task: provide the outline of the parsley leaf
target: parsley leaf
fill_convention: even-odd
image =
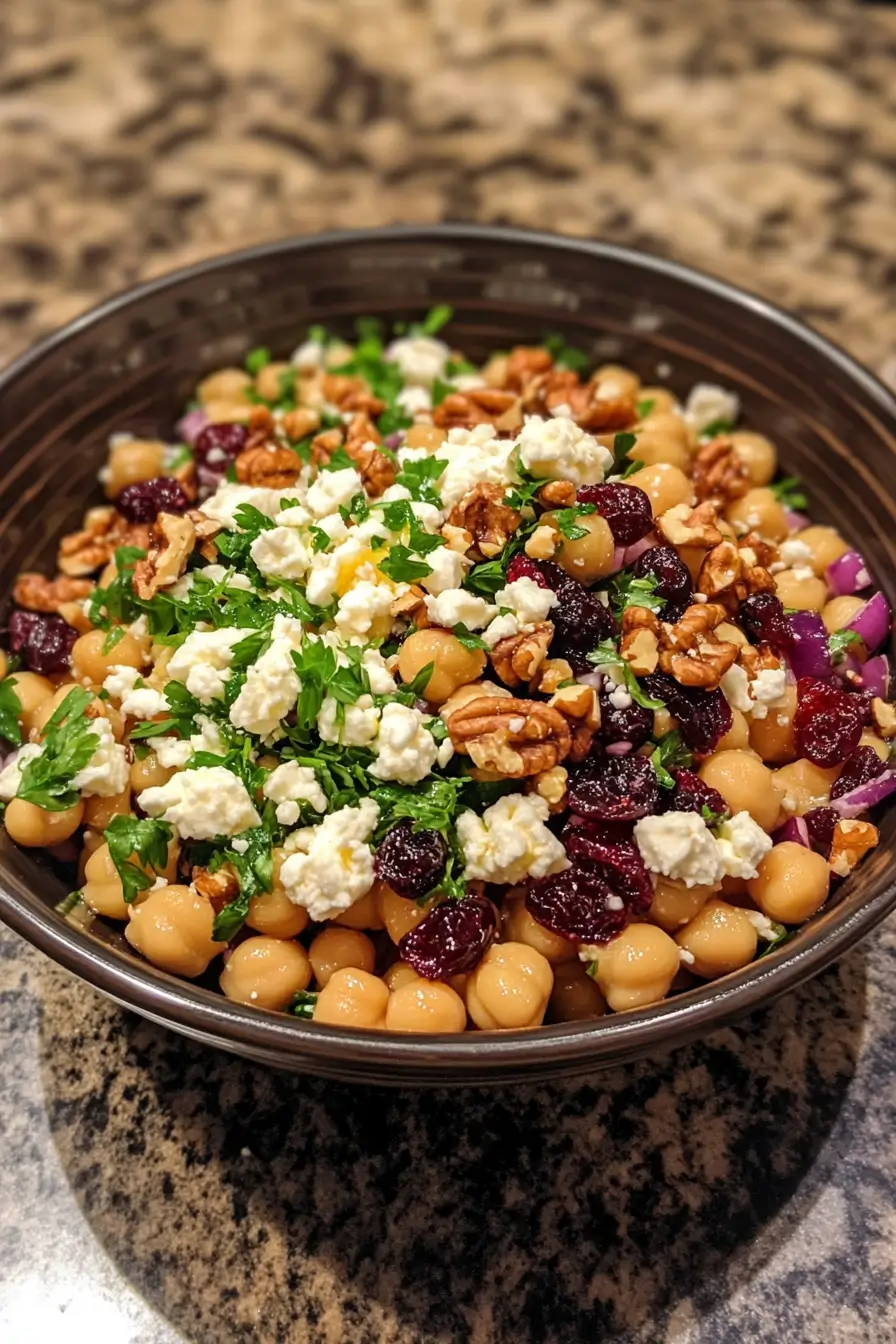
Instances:
[[[727,809],[721,812],[715,812],[707,804],[703,804],[701,808],[700,814],[706,825],[710,828],[717,826],[722,822],[728,819],[730,814]]]
[[[420,325],[420,331],[425,335],[433,336],[452,320],[454,313],[453,306],[444,303],[433,306],[428,312]]]
[[[318,553],[326,550],[330,543],[331,539],[328,533],[322,528],[316,525],[310,525],[309,530],[312,540],[312,552]]]
[[[298,1018],[309,1020],[313,1018],[316,1004],[318,997],[318,992],[304,990],[296,992],[290,1005],[289,1011]]]
[[[19,722],[22,712],[22,706],[15,689],[15,678],[11,677],[0,682],[0,736],[7,742],[17,746],[22,744],[22,735]]]
[[[380,571],[385,574],[396,582],[412,582],[425,577],[432,573],[432,567],[417,557],[409,547],[402,545],[395,545],[390,550],[388,554],[379,564]]]
[[[646,398],[648,399],[639,400],[636,407],[636,414],[639,420],[643,420],[651,414],[656,404],[656,398]]]
[[[413,418],[404,411],[401,407],[396,405],[385,410],[377,419],[377,428],[382,437],[387,437],[397,431],[413,425]]]
[[[466,648],[472,650],[487,650],[488,646],[480,636],[470,631],[465,624],[459,623],[453,626],[452,631],[455,638]]]
[[[757,960],[767,955],[795,937],[799,933],[798,929],[788,929],[782,924],[772,921],[772,938],[764,940],[765,944],[757,954]]]
[[[692,764],[693,759],[692,754],[682,741],[680,732],[676,729],[666,734],[658,740],[650,758],[660,786],[665,789],[675,788],[675,780],[669,771],[673,768],[681,767],[686,768]]]
[[[832,661],[835,666],[843,662],[849,654],[850,647],[857,643],[861,643],[861,637],[856,631],[844,628],[836,631],[828,637],[828,647]]]
[[[401,697],[409,698],[412,704],[414,699],[424,698],[424,694],[435,667],[434,662],[430,662],[421,669],[410,682],[400,684],[399,691]]]
[[[612,448],[615,472],[623,471],[628,466],[628,455],[637,442],[637,435],[628,431],[615,434]]]
[[[249,846],[241,853],[231,847],[217,853],[209,864],[210,871],[217,871],[226,863],[232,866],[238,878],[240,889],[239,895],[221,909],[216,917],[213,927],[213,938],[217,941],[229,941],[241,927],[248,913],[252,896],[271,891],[273,884],[273,862],[272,837],[266,827],[262,826],[243,832],[239,838]]]
[[[580,374],[587,372],[590,362],[588,355],[582,350],[569,346],[562,334],[554,333],[547,336],[543,343],[544,347],[553,357],[555,364],[558,368],[567,369]]]
[[[135,547],[119,547],[114,556],[116,575],[106,588],[96,587],[91,595],[87,612],[88,618],[95,627],[107,630],[114,624],[125,625],[140,617],[142,608],[133,591],[133,572],[137,562],[145,557],[146,551]]]
[[[799,511],[805,509],[808,503],[802,482],[796,477],[786,477],[770,486],[771,491],[780,504],[787,509]]]
[[[422,783],[411,786],[389,783],[379,785],[370,795],[380,806],[381,816],[375,838],[375,842],[400,819],[409,818],[414,821],[414,829],[432,829],[444,834],[451,828],[458,805],[459,795],[466,781],[464,776],[428,776]]]
[[[415,499],[441,507],[442,501],[433,485],[443,473],[448,465],[447,459],[426,457],[418,460],[409,460],[404,462],[396,477],[396,483],[407,488]]]
[[[596,506],[592,504],[579,504],[556,511],[553,516],[553,520],[563,537],[570,541],[578,540],[588,535],[588,530],[579,525],[577,519],[582,516],[596,513]]]
[[[604,666],[609,667],[614,681],[621,674],[625,688],[635,702],[644,708],[655,710],[665,708],[665,702],[649,697],[643,689],[626,661],[621,658],[619,653],[611,641],[606,641],[591,653],[587,654],[587,660],[596,666]]]
[[[643,607],[655,613],[662,611],[665,604],[663,599],[657,595],[656,590],[659,581],[653,573],[637,578],[632,571],[623,570],[612,581],[610,594],[612,608],[617,618],[630,607]]]
[[[331,453],[327,461],[321,464],[321,470],[326,471],[332,471],[343,470],[349,468],[355,468],[357,464],[351,457],[343,446],[340,445]]]
[[[699,436],[701,440],[710,439],[722,434],[730,433],[734,427],[734,422],[727,417],[719,417],[708,424],[701,430]]]
[[[146,866],[159,873],[167,866],[169,854],[169,845],[173,835],[172,827],[163,821],[152,819],[138,820],[129,816],[115,816],[104,832],[109,848],[109,854],[122,882],[124,902],[131,904],[140,892],[153,886],[155,878],[143,870]],[[131,861],[135,855],[138,863]]]
[[[272,358],[270,350],[264,347],[258,347],[248,352],[245,359],[245,366],[248,372],[254,376],[270,363]]]
[[[94,697],[82,688],[74,688],[65,698],[45,725],[43,749],[40,755],[28,761],[22,769],[20,783],[16,796],[48,811],[63,811],[77,804],[79,793],[72,786],[72,779],[86,766],[97,749],[98,739],[85,712]]]

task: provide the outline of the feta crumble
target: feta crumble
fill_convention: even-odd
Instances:
[[[245,787],[239,778],[223,766],[209,766],[178,773],[164,785],[143,790],[139,796],[139,804],[149,816],[162,819],[173,826],[181,838],[208,840],[220,835],[232,835],[260,825],[260,818]]]
[[[572,420],[565,417],[544,419],[535,415],[526,419],[518,440],[519,460],[534,477],[541,479],[556,479],[568,481],[577,486],[601,483],[613,464],[613,454]]]
[[[365,798],[355,807],[345,807],[327,816],[320,825],[301,829],[290,836],[291,852],[281,866],[280,881],[290,901],[306,910],[312,920],[318,922],[333,918],[347,909],[369,891],[374,881],[373,855],[368,842],[379,820],[379,806],[371,799]]]
[[[327,800],[312,768],[298,765],[295,761],[287,761],[276,767],[265,780],[262,790],[265,796],[277,804],[276,811],[277,821],[283,825],[293,825],[300,819],[300,802],[306,802],[319,813],[326,812]]]
[[[565,869],[568,865],[564,847],[546,825],[549,815],[548,803],[537,795],[509,794],[501,798],[480,816],[471,811],[462,812],[456,823],[457,835],[463,850],[468,878],[500,884],[516,884],[528,876],[539,877]]]

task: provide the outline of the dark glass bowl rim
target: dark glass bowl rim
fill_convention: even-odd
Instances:
[[[822,970],[868,934],[896,905],[896,877],[867,902],[847,897],[817,926],[807,928],[799,939],[722,979],[650,1007],[582,1023],[543,1027],[533,1031],[419,1037],[327,1027],[237,1004],[217,994],[125,958],[68,925],[32,891],[12,889],[0,871],[0,918],[52,959],[122,1005],[194,1037],[275,1065],[370,1081],[417,1083],[473,1080],[486,1083],[492,1069],[495,1081],[571,1072],[578,1066],[599,1067],[690,1040],[774,999]],[[837,345],[765,299],[711,275],[655,255],[607,243],[518,228],[461,224],[445,224],[334,231],[283,239],[216,256],[119,292],[40,341],[0,373],[0,395],[30,368],[87,326],[179,283],[272,256],[378,242],[527,244],[620,263],[681,282],[752,312],[838,367],[874,405],[896,419],[896,398],[878,379]]]

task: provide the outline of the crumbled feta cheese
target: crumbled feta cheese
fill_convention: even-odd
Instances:
[[[720,823],[716,829],[716,841],[726,876],[747,879],[756,878],[758,866],[764,856],[772,847],[772,840],[747,812],[743,811]]]
[[[506,608],[515,616],[521,629],[530,629],[533,625],[545,622],[550,611],[558,602],[557,596],[551,589],[542,587],[529,577],[521,577],[496,592],[495,602],[499,609]]]
[[[271,645],[248,670],[246,680],[230,710],[230,721],[234,726],[266,738],[281,734],[280,723],[295,706],[300,688],[291,653],[300,649],[304,633],[301,620],[278,614],[274,620]]]
[[[406,415],[413,416],[431,411],[432,407],[432,400],[429,390],[423,386],[409,385],[402,389],[396,398],[396,404]]]
[[[311,565],[313,553],[311,546],[293,527],[277,526],[259,534],[251,543],[250,554],[255,563],[263,574],[277,578],[296,580],[303,578]]]
[[[279,512],[281,500],[286,492],[281,489],[276,489],[224,482],[212,496],[201,505],[201,512],[219,523],[228,530],[237,530],[235,512],[243,504],[252,505],[264,514],[272,518]]]
[[[375,738],[379,729],[380,711],[374,704],[371,696],[362,694],[356,702],[344,705],[331,696],[325,697],[317,718],[317,729],[322,742],[341,743],[344,746],[368,746]]]
[[[446,461],[447,465],[437,484],[437,489],[446,509],[450,510],[460,499],[478,483],[490,483],[508,485],[517,479],[514,439],[496,439],[493,425],[483,424],[470,429],[453,428],[435,455],[438,459]],[[430,455],[424,450],[400,450],[399,460],[419,460]]]
[[[129,774],[129,764],[125,747],[116,742],[111,725],[104,716],[90,720],[88,726],[98,740],[98,745],[89,761],[71,780],[72,787],[86,796],[109,797],[122,793],[127,786]]]
[[[361,666],[367,674],[372,695],[387,695],[393,693],[396,688],[395,680],[379,650],[371,647],[364,651],[361,661]]]
[[[736,423],[740,410],[740,404],[737,395],[717,385],[706,383],[698,383],[692,388],[685,405],[684,418],[692,429],[698,436],[715,421],[724,420]]]
[[[519,624],[515,616],[511,614],[497,616],[482,633],[482,639],[489,649],[493,648],[500,640],[514,636],[520,632]]]
[[[266,779],[263,788],[263,794],[277,804],[276,815],[278,822],[283,825],[293,825],[300,819],[300,802],[306,802],[319,813],[325,813],[327,805],[326,797],[312,768],[298,765],[295,761],[287,761],[276,767]]]
[[[756,931],[759,938],[768,942],[773,941],[783,934],[784,930],[783,926],[758,911],[750,910],[743,911]]]
[[[394,592],[390,587],[362,580],[340,598],[334,621],[337,630],[345,642],[366,642],[370,637],[375,626],[378,634],[384,635],[391,626],[391,610],[394,599]]]
[[[436,338],[422,334],[416,334],[391,341],[385,352],[386,358],[397,365],[406,384],[430,388],[436,380],[444,377],[445,368],[451,354],[450,347]]]
[[[794,568],[805,565],[812,566],[813,556],[811,548],[796,536],[781,542],[779,549],[780,559],[786,567]]]
[[[670,812],[662,815],[645,817],[637,822],[634,829],[635,839],[645,864],[649,871],[682,881],[689,887],[696,885],[712,885],[720,881],[724,873],[724,863],[714,836],[701,817],[693,813]]]
[[[305,340],[291,353],[290,362],[300,370],[308,372],[314,372],[323,368],[325,361],[325,347],[321,342],[314,340]]]
[[[615,686],[608,694],[609,703],[615,708],[621,710],[630,708],[633,702],[631,695],[623,686]]]
[[[724,674],[720,681],[720,686],[726,699],[731,707],[745,714],[751,714],[753,707],[753,702],[749,690],[749,678],[745,670],[737,664],[733,664]]]
[[[226,755],[227,747],[222,738],[217,725],[206,716],[197,714],[195,721],[200,731],[186,740],[165,736],[152,739],[149,744],[154,751],[160,765],[166,769],[181,769],[195,752],[206,752],[222,756]]]
[[[231,627],[224,627],[213,631],[193,631],[174,652],[166,668],[170,678],[185,685],[190,694],[204,704],[223,697],[226,683],[229,678],[234,646],[246,637],[247,630]]]
[[[411,505],[412,512],[421,526],[430,533],[434,534],[439,532],[444,521],[444,515],[435,505],[422,501],[413,501]]]
[[[360,527],[353,527],[344,541],[337,544],[333,550],[314,554],[306,583],[306,598],[313,604],[325,607],[359,580],[375,578],[374,553],[369,546],[369,537],[365,535]]]
[[[21,772],[24,766],[42,754],[42,746],[31,743],[26,743],[18,749],[0,772],[0,801],[9,802],[16,796],[21,783]]]
[[[136,687],[136,683],[141,680],[139,670],[126,665],[113,665],[103,683],[103,689],[114,699],[119,701],[121,710],[125,714],[140,719],[150,719],[157,715],[167,713],[170,707],[165,695],[149,686]]]
[[[444,589],[439,595],[425,597],[426,610],[431,623],[451,629],[458,624],[464,624],[470,631],[484,628],[497,614],[497,607],[472,593],[460,588]]]
[[[794,579],[800,582],[805,582],[815,577],[813,567],[806,565],[795,567],[792,572]]]
[[[250,842],[244,838],[237,836],[232,839],[231,843],[231,847],[236,853],[241,854],[247,853],[250,847]]]
[[[459,587],[470,564],[462,555],[446,546],[442,546],[426,555],[423,560],[430,566],[430,573],[420,578],[419,583],[430,594],[437,595],[447,590]]]
[[[755,678],[750,682],[750,693],[754,703],[753,710],[753,718],[760,719],[767,717],[769,710],[782,707],[787,704],[787,676],[784,667],[772,669],[761,669]]]
[[[164,785],[143,790],[139,797],[139,804],[149,816],[160,818],[173,826],[181,838],[210,839],[220,835],[232,835],[260,825],[260,818],[245,787],[239,778],[223,766],[207,766],[176,774]]]
[[[216,584],[226,579],[227,583],[227,588],[244,591],[252,591],[252,583],[248,576],[231,570],[220,564],[212,563],[204,566],[201,570],[195,571],[211,582]],[[192,579],[193,571],[189,574],[184,575],[183,579]],[[174,586],[169,591],[173,592]]]
[[[510,794],[501,798],[480,816],[472,811],[462,812],[457,821],[457,835],[463,850],[468,879],[515,885],[528,876],[540,877],[569,867],[564,848],[546,825],[549,814],[548,802],[536,795]]]
[[[355,495],[364,493],[363,483],[357,470],[352,467],[331,471],[321,471],[307,492],[306,501],[307,507],[314,517],[324,517],[337,511],[340,507],[348,504]]]
[[[613,463],[613,454],[572,420],[565,417],[545,419],[532,415],[526,419],[518,440],[519,461],[537,478],[565,480],[577,486],[601,483]]]
[[[319,825],[295,831],[290,838],[292,851],[281,865],[280,881],[289,899],[306,910],[313,921],[319,922],[337,916],[369,892],[374,880],[373,856],[368,842],[379,820],[379,806],[367,797],[356,807],[345,807],[331,814]]]
[[[415,709],[394,702],[383,706],[377,743],[377,758],[369,767],[369,773],[377,778],[407,784],[417,783],[429,774],[438,757],[438,745],[432,735],[424,726],[424,717]]]

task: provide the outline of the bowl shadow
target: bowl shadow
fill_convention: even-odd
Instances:
[[[622,1344],[652,1343],[682,1303],[702,1320],[756,1274],[824,1186],[829,1162],[824,1146],[843,1103],[859,1050],[865,1003],[865,953],[859,949],[771,1007],[661,1058],[549,1085],[419,1092],[358,1088],[272,1071],[202,1048],[113,1006],[68,978],[42,1019],[41,1068],[50,1127],[65,1170],[91,1228],[127,1279],[194,1344],[284,1344],[288,1341],[570,1342],[593,1337]]]

